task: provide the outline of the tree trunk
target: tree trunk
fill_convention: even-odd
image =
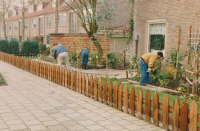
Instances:
[[[101,46],[96,38],[91,38],[90,36],[90,38],[93,42],[93,43],[97,49],[97,50],[99,54],[100,60],[102,59],[103,54],[103,50]]]
[[[22,43],[24,39],[24,26],[25,28],[24,19],[24,0],[21,2],[23,2],[22,5],[23,3],[22,12]]]
[[[58,14],[58,0],[56,0],[56,5],[55,18],[55,33],[58,33],[58,23],[59,19]]]

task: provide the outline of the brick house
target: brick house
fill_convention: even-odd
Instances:
[[[200,1],[196,0],[134,0],[134,32],[133,39],[135,36],[139,36],[138,46],[137,53],[138,55],[147,53],[152,52],[163,51],[165,56],[168,50],[172,47],[177,47],[178,39],[178,35],[179,25],[181,26],[180,43],[180,52],[187,50],[187,43],[189,40],[188,33],[190,24],[194,30],[196,27],[199,31],[200,13]],[[130,50],[136,53],[136,41],[134,41],[131,46]]]
[[[37,37],[38,35],[42,42],[46,44],[50,44],[50,40],[49,35],[50,34],[55,32],[55,4],[50,1],[46,1],[48,2],[43,2],[37,5],[35,4],[28,6],[26,6],[25,11],[25,34],[24,38],[36,39],[36,35]],[[58,9],[59,11],[59,18],[58,33],[78,34],[85,33],[86,33],[84,29],[82,28],[81,23],[78,18],[76,14],[68,8],[66,8],[66,4],[60,0]],[[8,39],[13,38],[15,38],[22,42],[22,15],[20,12],[19,8],[15,8],[15,9],[11,11],[11,14],[7,13],[6,16],[6,34]],[[111,24],[115,27],[122,27],[126,25],[129,18],[130,13],[130,9],[126,9],[128,4],[129,0],[123,0],[119,1],[117,0],[113,0],[111,1],[117,3],[117,8],[114,12],[116,17],[116,22]],[[2,40],[4,38],[3,25],[1,22],[1,36]]]

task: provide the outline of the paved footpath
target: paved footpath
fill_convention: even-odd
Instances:
[[[101,103],[94,101],[94,100],[75,92],[44,79],[36,76],[30,73],[3,62],[0,60],[0,73],[2,73],[6,80],[8,84],[7,86],[0,86],[0,131],[12,131],[16,130],[21,131],[34,131],[38,130],[47,131],[88,131],[92,130],[103,131],[115,130],[120,131],[126,131],[130,130],[139,131],[145,131],[149,130],[154,131],[165,131],[161,128],[145,122],[144,121],[130,115],[117,110]]]

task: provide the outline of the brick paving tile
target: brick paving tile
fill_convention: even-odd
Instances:
[[[112,131],[124,129],[123,127],[116,124],[112,124],[114,125],[109,125],[104,127]]]
[[[35,125],[33,126],[28,126],[31,131],[40,131],[48,129],[43,125]]]
[[[97,102],[90,98],[69,89],[32,74],[23,70],[17,68],[4,62],[0,61],[1,66],[0,71],[5,78],[8,84],[7,86],[1,86],[0,91],[0,131],[14,130],[23,131],[52,131],[56,130],[61,131],[89,131],[93,130],[102,131],[109,131],[115,130],[119,131],[136,130],[142,131],[151,130],[155,130],[164,131],[162,128],[155,126],[137,118],[108,106],[102,103]]]
[[[84,120],[86,121],[77,122],[80,124],[84,126],[92,125],[96,124],[96,123],[90,120]]]
[[[72,126],[68,126],[67,128],[71,131],[81,131],[87,128],[83,127],[85,126],[79,125],[74,125]]]
[[[103,126],[106,126],[116,124],[114,123],[113,122],[108,120],[105,120],[103,121],[96,122],[99,124]]]
[[[95,130],[99,131],[98,130],[106,129],[104,127],[97,124],[96,125],[92,125],[86,126],[86,128],[92,131],[97,131]]]
[[[12,131],[16,130],[20,130],[27,129],[27,126],[24,124],[19,124],[17,125],[13,125],[9,126],[10,130],[14,130]]]
[[[84,116],[80,116],[76,117],[73,117],[72,119],[77,122],[84,121],[88,120],[88,118]]]
[[[132,123],[128,121],[124,120],[119,120],[121,121],[117,121],[113,122],[115,123],[122,126],[129,125],[133,124]]]
[[[67,129],[63,126],[61,125],[57,125],[55,126],[48,126],[47,128],[51,131],[60,131],[65,130]]]
[[[60,123],[54,120],[53,121],[49,121],[41,122],[46,126],[48,126],[59,125]]]

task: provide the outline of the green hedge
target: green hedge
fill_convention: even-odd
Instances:
[[[47,48],[45,43],[44,45],[41,41],[39,44],[39,50],[42,51],[46,50]]]
[[[9,44],[8,40],[0,40],[0,51],[3,52],[9,53]]]
[[[9,50],[9,52],[10,54],[19,55],[19,42],[17,40],[13,39],[11,39],[10,42],[9,47],[10,45]]]
[[[27,53],[34,53],[38,54],[39,52],[39,46],[38,41],[36,41],[25,40],[22,42],[22,46],[21,51],[23,53],[29,54]]]

